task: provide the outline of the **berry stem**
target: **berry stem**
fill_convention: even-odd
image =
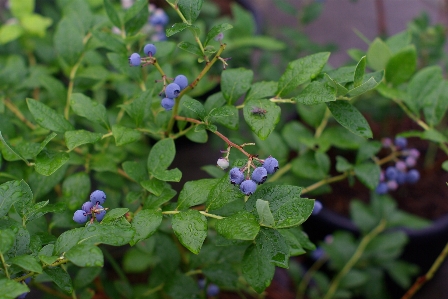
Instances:
[[[2,253],[0,253],[0,259],[2,263],[6,277],[9,279],[10,279],[10,277],[8,269],[8,264],[6,264],[6,262]]]
[[[35,130],[36,128],[36,126],[25,118],[25,117],[17,107],[7,98],[5,98],[4,101],[5,106],[22,122],[30,128],[31,130]]]
[[[189,25],[190,25],[192,24],[188,22],[180,10],[177,4],[177,2],[176,0],[176,4],[173,4],[169,2],[171,1],[166,1],[176,12],[179,16],[183,22]]]
[[[326,126],[331,115],[331,113],[327,106],[324,116],[319,126],[316,129],[314,137],[317,139],[320,137]]]
[[[275,98],[276,97],[269,99],[271,102],[276,103],[287,103],[296,104],[296,101],[292,99],[289,99]]]

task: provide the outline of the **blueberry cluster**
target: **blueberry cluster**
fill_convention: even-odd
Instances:
[[[380,175],[380,181],[375,190],[377,194],[385,194],[398,188],[398,186],[407,183],[414,184],[420,179],[420,174],[418,170],[412,168],[417,164],[417,160],[420,155],[419,151],[416,149],[407,149],[407,139],[402,137],[398,137],[393,141],[386,137],[382,142],[384,147],[389,147],[396,151],[399,150],[400,156],[395,162],[394,166],[388,166]]]
[[[165,97],[162,99],[161,104],[164,109],[168,111],[172,109],[175,103],[175,99],[180,93],[180,92],[188,86],[188,80],[186,76],[182,75],[179,75],[174,78],[173,82],[167,85],[165,89]]]
[[[244,172],[246,168],[241,169],[237,167],[232,168],[229,173],[230,183],[240,186],[240,190],[246,195],[252,195],[256,190],[257,184],[261,184],[265,182],[268,174],[272,174],[276,172],[279,168],[279,164],[277,160],[270,155],[268,158],[264,160],[262,166],[254,169],[250,178],[249,179],[249,175],[245,178]]]
[[[209,283],[206,289],[206,293],[208,297],[213,297],[217,296],[220,292],[220,288],[216,285],[212,283]],[[206,279],[204,278],[202,278],[198,280],[198,286],[200,289],[204,289],[206,287],[207,283]]]
[[[74,213],[73,220],[78,223],[84,223],[90,219],[92,223],[94,219],[100,222],[104,217],[106,213],[106,209],[102,205],[106,199],[106,195],[102,190],[97,190],[92,192],[90,196],[90,201],[85,202],[82,206],[82,210],[78,210]]]
[[[151,58],[155,56],[157,50],[155,45],[153,44],[146,44],[144,47],[143,51],[146,56],[150,58],[143,58],[137,53],[130,54],[129,61],[130,66],[140,66],[142,62],[146,63],[151,62]]]
[[[169,19],[168,16],[163,9],[159,8],[157,8],[153,5],[150,5],[150,12],[149,23],[154,29],[154,33],[151,38],[154,41],[165,41],[167,38],[165,32],[165,27],[168,23]]]

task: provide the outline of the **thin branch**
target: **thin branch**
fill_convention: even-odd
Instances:
[[[22,122],[32,130],[36,130],[36,126],[28,120],[14,104],[8,99],[4,99],[5,106]]]

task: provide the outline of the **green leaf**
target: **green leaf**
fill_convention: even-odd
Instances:
[[[189,24],[192,24],[197,18],[198,17],[201,10],[203,4],[203,0],[179,0],[178,2],[177,0],[177,5],[180,11],[183,15]]]
[[[411,286],[412,280],[419,272],[419,269],[417,265],[411,264],[404,261],[397,260],[391,263],[387,264],[387,272],[396,283],[403,289],[407,289]]]
[[[373,212],[372,209],[362,202],[358,201],[359,200],[355,200],[350,202],[350,214],[351,218],[357,227],[364,233],[368,233],[378,225],[379,220]]]
[[[72,125],[60,114],[59,115],[56,111],[42,103],[33,99],[28,98],[26,99],[28,107],[35,120],[40,126],[49,130],[54,131],[60,133],[64,133],[65,131],[69,131],[74,129]]]
[[[299,103],[307,105],[313,105],[317,104],[336,100],[336,89],[332,87],[328,84],[316,81],[309,84],[298,96],[292,98]]]
[[[0,139],[2,147],[1,147],[3,155],[3,158],[7,161],[11,161],[22,160],[27,164],[29,164],[28,160],[16,150],[14,150],[12,146],[6,141],[2,135],[1,130],[0,132]]]
[[[71,279],[69,274],[60,267],[48,267],[44,269],[44,273],[48,275],[53,282],[65,293],[67,294],[71,294],[73,292],[73,288]]]
[[[324,78],[328,83],[328,84],[336,90],[336,95],[339,96],[343,96],[348,93],[348,89],[339,83],[335,80],[330,77],[327,73],[324,74]]]
[[[436,89],[431,92],[425,99],[424,104],[424,108],[423,110],[425,118],[427,122],[430,126],[434,126],[440,123],[444,116],[447,110],[448,106],[448,82],[445,80],[443,80]]]
[[[66,131],[64,134],[65,141],[66,145],[69,150],[70,151],[79,146],[82,145],[90,143],[95,143],[101,139],[103,135],[104,134],[91,132],[84,130],[75,130],[73,131]]]
[[[174,215],[172,221],[172,227],[174,232],[178,238],[181,243],[188,249],[195,254],[198,254],[207,235],[207,221],[206,217],[202,215],[199,211],[195,210],[187,210]]]
[[[31,35],[35,35],[42,38],[45,37],[46,32],[49,26],[50,27],[52,23],[53,22],[51,18],[40,16],[42,15],[36,14],[30,14],[23,18],[22,17],[21,23],[22,27],[26,30],[27,33]]]
[[[5,230],[0,230],[0,254],[4,254],[10,250],[14,244],[15,238],[16,237],[14,232],[10,229],[3,229]],[[1,189],[1,184],[0,187]]]
[[[238,129],[239,121],[239,117],[238,110],[235,106],[231,105],[226,105],[221,107],[215,108],[210,111],[209,115],[212,119],[213,122],[217,122],[230,129],[234,130]]]
[[[78,244],[70,249],[65,253],[65,257],[69,260],[74,264],[80,267],[103,267],[104,263],[104,259],[102,251],[96,246],[92,244]]]
[[[275,265],[284,268],[288,268],[289,258],[289,247],[286,242],[285,238],[275,229],[267,228],[262,227],[255,241],[257,246],[261,247],[261,250],[266,252],[269,257],[270,261]]]
[[[302,188],[294,186],[282,185],[274,186],[267,186],[263,188],[258,188],[254,194],[249,199],[246,203],[246,210],[250,212],[258,218],[258,213],[256,205],[257,199],[262,199],[269,202],[270,209],[274,218],[276,228],[285,228],[299,225],[305,221],[310,216],[314,206],[314,200],[306,198],[301,198],[300,195]]]
[[[380,38],[376,38],[370,45],[367,54],[366,59],[367,57],[367,63],[372,69],[377,71],[385,69],[388,62],[392,55],[392,53],[387,44],[383,42]]]
[[[402,49],[407,46],[411,43],[411,38],[412,38],[411,34],[409,30],[405,30],[388,38],[386,41],[386,43],[390,49],[393,54],[397,53],[398,52]]]
[[[129,209],[127,208],[115,208],[111,210],[108,210],[105,216],[101,222],[103,224],[110,223],[115,221],[119,218],[123,217],[125,214],[129,212]]]
[[[25,17],[28,15],[32,14],[35,8],[35,1],[33,0],[11,0],[9,4],[9,8],[14,17],[18,18]]]
[[[88,198],[91,189],[91,185],[90,178],[88,174],[84,172],[77,172],[67,177],[62,184],[62,191],[63,197],[67,199],[68,208],[71,210],[75,210],[81,206],[85,198]]]
[[[353,83],[355,88],[359,86],[363,83],[364,73],[365,73],[366,61],[366,56],[363,56],[358,63],[354,74],[354,79]]]
[[[221,24],[220,24],[213,26],[207,34],[207,35],[203,43],[204,48],[214,37],[216,37],[219,33],[223,33],[223,32],[233,28],[233,26],[227,23],[223,23]]]
[[[231,264],[227,263],[218,263],[214,264],[207,265],[202,269],[202,273],[203,273],[207,280],[219,286],[225,288],[234,289],[238,286],[239,277],[238,273]]]
[[[66,163],[70,158],[69,154],[65,152],[56,152],[44,150],[36,157],[35,168],[36,172],[46,176],[50,176],[52,174]]]
[[[355,175],[361,182],[371,190],[375,189],[379,182],[379,179],[381,171],[380,166],[372,162],[364,162],[364,163],[356,165],[355,165],[354,169]]]
[[[119,28],[122,28],[122,22],[119,15],[118,14],[114,8],[110,0],[104,0],[103,3],[104,3],[104,7],[108,16],[109,20],[113,23],[112,24]]]
[[[160,196],[162,193],[165,187],[165,183],[162,181],[155,178],[151,178],[153,179],[142,181],[140,181],[141,186],[156,196]]]
[[[278,85],[277,96],[280,97],[286,95],[292,91],[301,84],[302,84],[315,78],[320,72],[327,62],[330,54],[329,52],[323,52],[304,57],[296,60],[289,63],[287,68],[283,75],[280,77]]]
[[[138,131],[134,129],[123,126],[116,124],[112,126],[112,132],[115,139],[116,146],[120,146],[138,141],[141,137],[141,133]]]
[[[228,69],[223,72],[221,78],[221,90],[222,94],[227,101],[228,105],[233,105],[242,95],[248,91],[251,85],[253,78],[253,72],[254,71],[242,68],[236,69]]]
[[[168,281],[164,287],[164,292],[166,292],[168,298],[177,299],[183,299],[190,298],[188,299],[198,298],[199,289],[196,281],[190,276],[180,273],[174,273],[170,275]]]
[[[144,180],[148,177],[146,166],[145,164],[139,161],[124,161],[122,165],[123,169],[131,178],[137,182],[140,182]]]
[[[245,98],[245,102],[247,102],[251,100],[256,100],[270,97],[274,97],[278,87],[278,83],[273,81],[263,81],[261,82],[257,82],[253,84],[252,85],[249,90]]]
[[[229,179],[228,175],[224,175],[215,186],[211,189],[206,202],[206,211],[212,210],[216,210],[235,200],[242,198],[243,196],[242,192],[236,187],[229,183]]]
[[[228,239],[247,240],[254,240],[258,233],[260,229],[260,225],[259,225],[255,216],[245,211],[239,211],[237,213],[225,218],[216,221],[215,226],[216,231],[223,236]]]
[[[269,202],[261,199],[257,199],[256,203],[256,207],[258,215],[259,223],[264,226],[273,227],[275,226],[275,221],[269,206]]]
[[[198,27],[184,23],[175,23],[170,27],[166,29],[166,36],[169,37],[184,30],[188,28],[193,30],[198,33],[199,29]],[[197,33],[196,35],[198,35]]]
[[[331,112],[336,121],[351,132],[362,137],[367,138],[372,138],[372,132],[368,123],[362,114],[356,108],[346,101],[339,100],[341,101],[330,102],[326,102],[327,106]]]
[[[83,94],[79,93],[73,93],[71,97],[70,104],[74,112],[78,115],[86,118],[90,121],[100,124],[107,129],[109,128],[109,123],[106,112],[106,108],[101,104],[92,100],[88,97]]]
[[[135,121],[136,127],[141,127],[142,124],[145,119],[145,118],[149,117],[149,112],[147,111],[150,111],[151,99],[152,90],[148,90],[138,94],[138,95],[132,102],[132,103],[124,107],[126,111],[133,120]]]
[[[177,168],[169,170],[160,170],[153,174],[155,178],[156,178],[162,181],[168,181],[179,182],[181,179],[182,175],[181,171]]]
[[[3,44],[9,43],[11,41],[15,40],[21,36],[24,32],[24,30],[20,24],[5,24],[1,26],[0,27],[0,45]]]
[[[15,298],[19,296],[24,293],[30,292],[30,289],[28,288],[26,284],[20,283],[14,280],[6,278],[0,278],[0,288],[2,291],[2,299],[6,299]]]
[[[262,140],[265,140],[269,135],[275,128],[276,124],[280,121],[281,110],[279,106],[272,102],[263,98],[258,100],[252,100],[244,103],[243,114],[246,122],[254,133]],[[253,113],[254,109],[255,110],[267,111],[261,114]]]
[[[311,179],[320,180],[326,178],[329,167],[328,166],[323,168],[321,167],[322,163],[318,163],[316,154],[312,151],[308,151],[296,158],[292,162],[292,172],[296,175],[300,177]]]
[[[406,82],[414,73],[416,69],[417,65],[417,55],[416,50],[414,45],[411,45],[404,48],[392,56],[389,60],[386,66],[386,81],[393,84],[393,85],[397,85]]]
[[[206,113],[204,106],[199,101],[189,98],[183,100],[182,103],[182,105],[188,109],[192,111],[202,120],[204,120]]]
[[[258,244],[251,244],[245,252],[242,262],[242,272],[244,277],[249,285],[258,293],[262,293],[270,284],[273,278],[275,270],[275,266],[270,262],[271,258],[268,252],[263,250]]]
[[[352,164],[348,162],[348,160],[341,156],[336,156],[336,165],[335,167],[338,172],[345,172],[353,168],[353,166]]]
[[[83,38],[84,40],[84,33],[82,29],[77,25],[77,20],[73,17],[64,16],[59,22],[56,28],[53,40],[54,42],[54,47],[58,55],[70,66],[75,65],[79,59],[84,49]]]
[[[377,141],[370,141],[364,143],[359,147],[356,158],[356,163],[358,164],[364,161],[365,160],[369,159],[376,155],[381,149],[382,145],[381,142]]]
[[[148,5],[148,1],[144,0],[136,0],[133,5],[133,6],[128,9],[125,13],[124,18],[125,24],[125,28],[127,35],[133,35],[137,33],[148,21],[149,15]]]
[[[219,179],[202,179],[200,180],[185,182],[184,186],[179,195],[176,210],[183,210],[197,205],[202,204],[207,201],[207,199],[212,188],[218,183]]]
[[[148,238],[156,232],[162,221],[162,214],[160,210],[143,209],[133,217],[132,226],[135,230],[135,234],[129,244],[134,245],[140,241]]]
[[[354,97],[362,94],[368,91],[373,89],[377,86],[378,86],[380,82],[378,82],[374,79],[376,78],[371,77],[371,78],[357,87],[354,88],[348,91],[350,97]]]
[[[18,180],[14,181],[10,181],[0,185],[0,217],[6,216],[9,210],[12,205],[21,200],[29,199],[29,186],[22,180]]]
[[[172,162],[175,156],[176,152],[174,141],[170,138],[166,138],[158,141],[152,148],[148,156],[147,164],[147,168],[150,174],[154,174],[162,171],[166,169]]]
[[[241,48],[246,47],[256,47],[264,50],[271,51],[278,51],[282,50],[286,48],[286,44],[282,42],[277,39],[267,36],[257,36],[254,35],[250,36],[239,36],[233,39],[231,43],[226,47],[226,50],[236,51]]]
[[[91,267],[87,268],[82,268],[77,272],[75,277],[73,281],[74,288],[77,289],[81,289],[86,287],[91,283],[93,282],[95,278],[99,276],[102,270],[102,268],[98,267]]]
[[[201,57],[204,55],[201,50],[197,44],[193,44],[188,42],[182,41],[176,46],[181,49],[192,54],[194,54]]]

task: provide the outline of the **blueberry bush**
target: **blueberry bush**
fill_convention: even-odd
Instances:
[[[434,49],[415,34],[427,31],[424,23],[384,40],[378,38],[371,42],[367,51],[350,50],[354,62],[335,69],[328,64],[329,51],[298,57],[286,43],[265,35],[254,35],[255,24],[248,12],[233,4],[231,17],[221,17],[215,5],[203,0],[167,0],[163,9],[142,0],[130,1],[97,0],[9,0],[7,10],[1,11],[0,53],[0,298],[25,298],[30,291],[39,290],[49,298],[194,298],[219,297],[222,291],[261,299],[272,281],[277,267],[289,269],[298,297],[321,298],[388,298],[384,277],[388,275],[401,286],[408,289],[417,270],[415,266],[398,259],[408,238],[398,227],[422,228],[427,222],[397,209],[389,192],[418,182],[420,175],[415,163],[421,153],[411,146],[410,137],[431,141],[448,155],[448,139],[442,123],[448,104],[447,84],[440,66],[430,64],[440,52],[428,53],[427,48]],[[362,233],[359,237],[340,231],[314,245],[300,225],[324,208],[318,197],[331,191],[331,183],[344,180],[362,182],[371,202],[351,201],[350,216]],[[420,129],[382,139],[374,134],[358,102],[373,101],[376,96],[401,109]],[[267,71],[253,72],[250,57],[254,46],[263,51],[262,61],[274,52],[284,51],[284,69],[269,63],[270,79],[261,76]],[[216,165],[197,164],[196,169],[182,168],[183,162],[209,156],[215,157]],[[309,255],[317,265],[305,271],[293,256]],[[182,153],[185,142],[195,150],[191,157]],[[200,172],[201,178],[184,181],[192,172]],[[327,260],[330,271],[319,271]],[[342,152],[333,159],[331,150]],[[181,156],[177,167],[171,164]]]

